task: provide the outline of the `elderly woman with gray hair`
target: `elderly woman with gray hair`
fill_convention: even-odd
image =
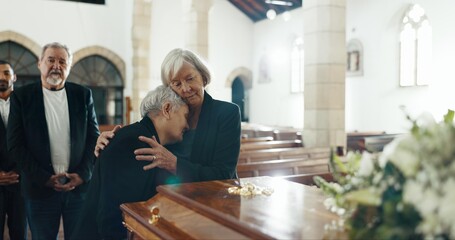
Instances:
[[[135,151],[137,160],[152,162],[143,169],[161,168],[167,170],[181,182],[192,182],[236,178],[236,169],[240,148],[241,121],[239,107],[235,104],[214,99],[208,94],[205,88],[211,81],[211,74],[205,62],[196,54],[189,50],[178,48],[169,52],[161,65],[161,76],[163,85],[170,86],[188,105],[190,110],[189,119],[189,129],[185,134],[182,142],[164,148],[153,139],[141,136],[140,140],[145,142],[151,147],[140,148]],[[102,133],[98,139],[95,151],[96,156],[109,143],[109,139],[114,137],[114,133],[120,127],[116,127],[114,130]]]
[[[189,111],[186,103],[171,89],[165,86],[160,86],[147,94],[140,106],[142,120],[127,126],[119,130],[115,137],[97,160],[92,180],[90,184],[82,215],[76,227],[76,239],[123,239],[127,237],[127,230],[123,227],[121,212],[119,207],[121,203],[129,202],[144,201],[156,194],[156,186],[166,180],[161,178],[163,169],[157,168],[150,171],[144,171],[143,167],[149,162],[136,161],[134,151],[136,149],[149,146],[137,138],[141,136],[146,136],[163,145],[171,144],[181,141],[184,133],[188,128],[187,120]]]

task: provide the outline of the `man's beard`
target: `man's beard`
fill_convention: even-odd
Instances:
[[[56,76],[53,74],[51,74],[46,80],[48,84],[53,85],[51,86],[56,86],[60,85],[63,81],[63,80],[60,76]]]
[[[1,80],[0,81],[0,92],[4,92],[8,90],[9,86],[7,81]]]

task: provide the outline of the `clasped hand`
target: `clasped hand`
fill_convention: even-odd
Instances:
[[[83,181],[77,173],[59,173],[61,174],[52,175],[49,179],[45,185],[52,188],[56,191],[61,192],[65,192],[73,190],[73,189],[83,183]],[[66,179],[67,181],[66,183],[61,181],[61,179]]]
[[[151,148],[144,148],[136,149],[134,152],[136,156],[136,160],[143,161],[151,161],[151,163],[143,167],[144,170],[148,170],[157,167],[165,169],[174,174],[176,173],[177,157],[160,144],[159,144],[154,136],[151,138],[140,136],[139,140],[144,142],[148,144]]]
[[[4,171],[0,171],[0,185],[8,185],[15,184],[19,182],[19,174],[13,171],[6,172]]]

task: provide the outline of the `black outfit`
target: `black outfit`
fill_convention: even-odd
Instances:
[[[203,105],[196,130],[186,133],[182,142],[166,147],[177,156],[177,177],[165,170],[157,168],[146,171],[141,168],[151,162],[135,160],[134,150],[151,146],[138,140],[138,136],[158,136],[151,120],[147,117],[143,118],[140,122],[121,128],[100,156],[96,164],[94,174],[89,190],[83,212],[83,216],[80,220],[76,229],[78,233],[73,240],[92,239],[121,239],[126,238],[126,229],[122,224],[121,212],[119,205],[126,202],[135,202],[148,200],[156,194],[156,186],[163,184],[185,182],[204,181],[235,178],[237,161],[240,149],[240,139],[241,129],[239,107],[231,103],[215,100],[205,92]],[[195,136],[186,137],[188,133]]]
[[[8,226],[10,239],[26,239],[26,235],[27,233],[26,228],[25,203],[20,191],[20,184],[11,184],[13,185],[0,186],[0,240],[3,240],[3,235],[6,216],[8,216]],[[19,172],[16,167],[15,163],[8,155],[6,140],[6,129],[2,119],[0,116],[0,170],[6,172],[13,171]]]
[[[143,170],[144,166],[150,164],[150,162],[144,161],[137,161],[135,158],[134,150],[140,148],[149,147],[149,145],[139,140],[138,136],[156,137],[159,143],[159,139],[153,123],[149,117],[144,117],[141,121],[124,127],[119,130],[106,148],[102,151],[100,156],[96,163],[94,172],[85,203],[82,216],[79,221],[76,228],[77,233],[74,239],[122,239],[127,237],[127,230],[122,224],[122,218],[121,211],[119,207],[122,203],[131,202],[144,201],[152,197],[156,194],[156,186],[166,179],[157,179],[157,171],[167,171],[162,169],[156,168],[147,171]]]
[[[77,173],[84,182],[73,190],[68,192],[58,192],[44,184],[55,174],[51,160],[50,141],[45,113],[42,84],[38,83],[27,85],[15,90],[11,96],[11,101],[7,132],[8,148],[11,155],[18,164],[21,174],[21,190],[25,200],[27,211],[27,216],[33,237],[42,238],[36,235],[41,234],[45,231],[48,239],[58,229],[60,216],[64,218],[65,237],[69,238],[73,232],[74,225],[80,213],[78,209],[82,204],[92,173],[95,158],[93,152],[99,133],[91,90],[78,84],[67,82],[61,91],[66,91],[68,105],[70,140],[70,155],[68,173]],[[72,204],[61,204],[62,199]],[[57,221],[46,222],[50,218]]]
[[[54,189],[44,186],[50,177],[55,174],[51,161],[49,137],[45,114],[43,95],[41,82],[22,87],[14,91],[11,97],[11,102],[7,137],[8,135],[8,148],[12,155],[19,164],[20,170],[26,174],[21,175],[22,179],[22,191],[24,196],[31,199],[46,197],[55,193]],[[73,191],[83,194],[87,187],[87,183],[91,177],[93,166],[94,156],[93,152],[99,132],[91,91],[87,88],[77,84],[66,82],[65,86],[68,102],[70,126],[71,152],[68,173],[77,173],[84,182]]]
[[[237,105],[230,103],[214,99],[205,91],[203,103],[191,150],[190,159],[177,155],[177,176],[181,182],[191,182],[215,180],[237,178],[236,169],[240,148],[241,123],[240,116],[240,111]],[[166,147],[172,152],[186,152],[183,148],[187,145],[185,135],[182,142]]]

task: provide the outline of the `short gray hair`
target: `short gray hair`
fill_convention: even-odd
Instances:
[[[182,100],[180,96],[173,91],[169,86],[160,85],[155,89],[147,93],[146,97],[142,101],[140,107],[141,116],[144,117],[150,113],[154,116],[158,115],[162,108],[165,103],[170,103],[172,111],[178,110],[182,106],[187,104]]]
[[[211,74],[207,65],[203,59],[195,53],[189,50],[180,48],[176,48],[168,53],[163,62],[161,66],[161,78],[164,85],[168,86],[171,81],[175,76],[181,68],[185,62],[191,65],[201,74],[203,81],[204,86],[208,85],[211,80]]]
[[[68,58],[68,66],[71,66],[72,60],[73,58],[71,50],[65,45],[58,42],[53,42],[45,45],[44,46],[41,53],[40,60],[42,60],[44,56],[45,51],[49,48],[52,48],[63,49],[67,52]]]

